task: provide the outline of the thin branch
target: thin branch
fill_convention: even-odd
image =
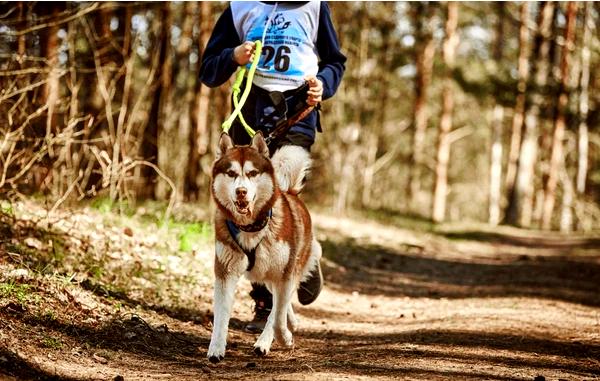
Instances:
[[[45,74],[50,72],[51,70],[47,68],[38,68],[32,67],[34,68],[28,68],[16,70],[10,70],[0,71],[0,77],[5,76],[16,76],[30,74]]]
[[[26,92],[43,85],[50,81],[49,77],[48,79],[43,80],[32,84],[20,89],[8,94],[1,97],[0,98],[0,103],[6,100],[11,98],[16,95]],[[62,70],[62,71],[58,73],[58,78],[60,78],[68,72],[67,70]]]
[[[26,173],[27,173],[34,163],[38,161],[45,155],[47,150],[47,146],[43,146],[30,160],[16,175],[10,178],[7,182],[8,183],[13,184]]]
[[[399,139],[392,149],[387,151],[387,152],[375,161],[369,169],[373,171],[373,175],[379,171],[385,167],[391,160],[395,158],[402,144]],[[397,134],[401,133],[408,129],[409,124],[404,122]]]
[[[473,129],[469,126],[465,126],[451,131],[448,135],[448,139],[450,144],[452,144],[461,139],[464,138],[473,133]]]
[[[77,185],[79,181],[83,176],[83,171],[80,170],[78,175],[76,179],[70,184],[67,190],[60,199],[56,201],[56,202],[53,206],[48,213],[48,215],[52,214],[68,197],[73,190]]]
[[[113,163],[118,162],[121,155],[121,141],[123,133],[123,129],[125,128],[125,119],[127,115],[133,71],[133,66],[135,59],[135,55],[131,54],[125,65],[125,80],[119,115],[117,119],[117,127],[115,139],[115,143],[113,147]],[[111,184],[110,188],[111,199],[115,200],[118,174],[116,170],[116,166],[114,166],[111,175]]]
[[[154,164],[150,162],[141,160],[136,160],[124,168],[124,171],[128,171],[139,165],[147,166],[155,170],[160,177],[167,182],[171,189],[172,190],[167,209],[166,209],[164,218],[167,219],[170,215],[172,209],[174,205],[177,193],[176,191],[176,187],[172,180],[167,176]]]
[[[99,2],[92,3],[92,5],[82,9],[77,13],[63,19],[51,22],[36,25],[20,31],[14,31],[10,30],[4,33],[13,36],[19,36],[33,32],[38,30],[63,24],[75,19],[77,19],[89,13],[98,9],[108,8],[112,8],[115,6],[109,3],[105,3],[101,7]]]

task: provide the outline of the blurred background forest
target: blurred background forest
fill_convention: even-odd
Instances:
[[[600,2],[409,2],[331,2],[330,6],[342,49],[348,58],[345,77],[336,96],[323,104],[322,121],[324,132],[314,146],[315,166],[310,179],[307,199],[342,213],[355,208],[416,215],[438,222],[469,220],[534,228],[589,231],[600,228],[600,88],[598,23],[600,19]],[[226,2],[0,2],[0,197],[14,199],[43,194],[56,206],[98,196],[132,203],[145,199],[208,203],[210,172],[221,122],[230,114],[230,84],[210,90],[198,81],[201,53]]]

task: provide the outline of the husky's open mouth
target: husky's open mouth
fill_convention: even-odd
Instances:
[[[244,215],[250,215],[252,211],[249,202],[244,200],[239,200],[234,202],[235,205],[238,213]]]

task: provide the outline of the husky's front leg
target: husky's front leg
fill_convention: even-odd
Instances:
[[[213,330],[207,356],[210,362],[215,363],[221,361],[224,357],[225,353],[229,322],[232,308],[235,289],[239,276],[230,273],[221,278],[216,273],[215,276],[213,306]]]
[[[269,352],[273,339],[276,338],[279,343],[287,347],[293,346],[293,339],[292,334],[288,328],[287,324],[288,320],[288,314],[294,287],[291,281],[286,282],[278,285],[272,289],[273,299],[273,307],[266,323],[263,331],[254,346],[254,352],[258,355],[264,356]]]

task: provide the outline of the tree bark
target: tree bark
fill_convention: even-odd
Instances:
[[[171,41],[171,29],[170,27],[173,23],[173,14],[170,3],[166,2],[163,5],[163,17],[162,22],[166,24],[166,33],[163,37],[165,40],[165,55],[162,67],[160,103],[159,110],[157,145],[157,160],[158,166],[169,179],[172,174],[169,167],[170,155],[173,149],[172,142],[168,141],[171,138],[176,127],[173,120],[174,114],[173,106],[171,102],[171,97],[173,78],[173,49]],[[155,197],[160,200],[166,199],[169,191],[168,186],[165,182],[160,180],[156,183],[155,190]]]
[[[42,89],[41,103],[45,103],[47,106],[46,137],[49,138],[53,133],[53,127],[55,123],[55,108],[59,95],[59,84],[58,51],[59,47],[58,34],[59,29],[58,25],[52,25],[42,30],[40,43],[41,51],[41,55],[45,58],[49,71],[47,81]],[[44,12],[53,18],[57,17],[60,11],[59,5],[55,3],[43,4]]]
[[[389,95],[389,86],[391,67],[392,53],[390,41],[395,24],[384,19],[380,21],[380,28],[382,39],[382,45],[378,48],[379,55],[378,59],[382,66],[381,70],[378,70],[379,74],[376,79],[379,87],[376,117],[373,124],[373,128],[367,132],[367,136],[365,146],[366,151],[365,156],[365,168],[362,180],[362,195],[361,199],[363,207],[372,207],[375,172],[375,167],[381,134],[385,127]],[[383,3],[382,6],[386,12],[386,16],[394,15],[395,3]]]
[[[211,20],[212,10],[212,6],[211,2],[204,1],[200,3],[200,12],[199,19],[200,29],[198,39],[198,62],[196,72],[196,86],[195,91],[196,95],[195,104],[195,127],[192,131],[191,139],[192,137],[190,162],[188,174],[188,179],[190,196],[197,198],[201,198],[201,189],[209,184],[203,174],[202,167],[200,162],[203,156],[209,152],[209,147],[211,131],[209,127],[209,111],[211,89],[203,85],[199,79],[199,72],[201,65],[201,58],[211,33],[212,24]]]
[[[591,39],[595,28],[595,24],[592,15],[592,5],[586,1],[585,6],[584,31],[581,52],[581,74],[579,86],[580,87],[579,106],[578,147],[578,163],[577,170],[576,189],[579,194],[584,194],[586,187],[586,182],[588,167],[588,157],[589,133],[588,129],[589,95],[590,71],[590,55]]]
[[[489,224],[493,226],[497,225],[500,221],[500,209],[501,187],[502,157],[502,126],[504,114],[504,109],[500,104],[496,104],[493,109],[492,124],[492,139],[490,159],[490,180],[489,211]]]
[[[560,90],[556,107],[556,115],[555,119],[549,170],[545,188],[544,199],[542,214],[542,229],[551,229],[551,224],[555,201],[555,193],[559,177],[560,163],[564,160],[563,155],[563,142],[566,125],[566,115],[569,92],[569,73],[574,42],[575,34],[575,28],[577,9],[577,2],[569,1],[567,7],[567,11],[566,16],[567,20],[564,33],[565,44],[564,44],[560,66]]]
[[[40,55],[45,58],[48,72],[45,83],[42,87],[38,103],[46,108],[45,133],[44,139],[49,158],[53,162],[49,177],[52,195],[57,199],[63,192],[63,177],[55,162],[59,159],[59,154],[52,138],[57,134],[56,121],[57,121],[56,108],[59,98],[60,84],[58,55],[59,51],[58,25],[52,25],[40,31]],[[39,14],[48,16],[51,18],[56,18],[61,10],[59,3],[50,3],[44,4],[40,3],[36,5]]]
[[[554,17],[555,4],[551,2],[544,2],[541,6],[538,22],[538,31],[535,57],[536,61],[534,81],[535,87],[531,100],[531,105],[526,112],[523,139],[520,149],[515,187],[510,195],[506,215],[506,223],[525,227],[530,227],[532,218],[534,186],[534,169],[537,158],[538,122],[541,108],[544,98],[542,92],[546,85],[550,68],[550,38],[552,30],[552,24]]]
[[[433,69],[433,59],[435,51],[435,42],[433,38],[433,5],[421,2],[411,3],[413,7],[411,14],[415,30],[415,62],[416,70],[414,84],[414,88],[415,96],[413,104],[413,121],[412,148],[406,199],[415,205],[421,188],[421,182],[422,172],[424,165],[424,144],[428,120],[427,101],[427,96]]]
[[[341,168],[336,187],[336,199],[334,203],[334,208],[337,213],[345,214],[349,206],[353,200],[353,194],[354,185],[358,180],[354,168],[355,164],[360,158],[362,154],[362,145],[357,143],[361,141],[364,134],[361,127],[363,123],[365,112],[365,106],[364,102],[357,102],[351,110],[352,126],[353,132],[347,136],[347,140],[342,142],[342,151],[343,159],[341,162]],[[371,24],[371,20],[366,17],[361,17],[359,22],[358,35],[357,62],[367,62],[370,53],[369,34]],[[355,65],[352,75],[353,79],[351,89],[355,100],[367,99],[367,93],[366,88],[368,79],[365,74],[361,69],[361,65]],[[359,3],[360,11],[363,15],[368,15],[368,3]]]
[[[161,116],[161,100],[163,97],[163,73],[160,69],[155,72],[155,77],[153,81],[153,86],[155,89],[148,115],[148,122],[142,134],[142,138],[143,142],[140,146],[140,154],[143,159],[153,164],[157,165],[159,120]],[[154,37],[153,50],[158,50],[158,67],[163,69],[166,65],[167,57],[167,47],[169,43],[170,33],[169,34],[170,25],[166,22],[170,15],[169,3],[156,3],[154,9],[156,16],[153,22]],[[147,166],[140,168],[140,180],[138,184],[136,192],[139,197],[146,198],[155,196],[155,183],[157,180],[157,176],[154,170]]]
[[[562,185],[562,205],[560,219],[560,231],[565,232],[571,232],[573,229],[573,209],[575,198],[575,191],[572,180],[569,174],[565,165],[562,165],[560,169],[560,181]]]
[[[520,7],[519,49],[518,62],[518,81],[516,94],[516,98],[512,123],[510,144],[505,182],[506,192],[509,195],[513,193],[514,189],[518,161],[522,135],[525,107],[527,84],[529,77],[529,28],[528,24],[529,20],[529,2],[524,1]]]
[[[192,41],[193,19],[193,8],[197,3],[186,3],[180,6],[184,7],[182,29],[178,45],[173,53],[171,43],[167,43],[167,50],[165,63],[163,69],[161,103],[161,110],[158,139],[158,165],[165,175],[171,179],[175,185],[176,199],[183,200],[186,187],[186,175],[190,149],[191,115],[190,108],[193,97],[192,93],[189,89],[189,57]],[[166,199],[172,190],[166,182],[160,180],[156,186],[156,198],[161,199]],[[169,11],[169,15],[165,22],[170,26],[173,22],[172,11]],[[171,39],[171,33],[167,33],[167,42]],[[167,8],[169,3],[164,3]]]
[[[18,8],[18,17],[17,30],[23,30],[26,28],[27,22],[25,8],[26,6],[24,1],[19,1],[17,6]],[[17,48],[17,52],[19,56],[23,57],[26,53],[26,34],[18,36]],[[23,67],[24,60],[21,60],[21,66]]]
[[[494,226],[498,224],[500,220],[501,179],[502,175],[502,137],[504,110],[502,104],[496,103],[493,108],[491,128],[492,126],[490,157],[489,204],[489,216],[488,223]],[[505,3],[496,3],[498,18],[498,22],[496,26],[495,40],[492,48],[494,61],[497,66],[501,64],[503,52],[504,32],[504,23]]]
[[[449,134],[452,128],[452,116],[454,105],[454,101],[451,76],[450,71],[454,65],[456,48],[458,44],[458,36],[456,32],[458,21],[458,3],[454,2],[447,2],[447,17],[445,27],[445,37],[443,45],[443,58],[446,69],[442,92],[442,109],[438,139],[437,156],[435,174],[435,184],[433,200],[432,216],[433,222],[440,222],[444,220],[445,216],[447,191],[448,191],[448,168],[450,156],[450,143]]]

